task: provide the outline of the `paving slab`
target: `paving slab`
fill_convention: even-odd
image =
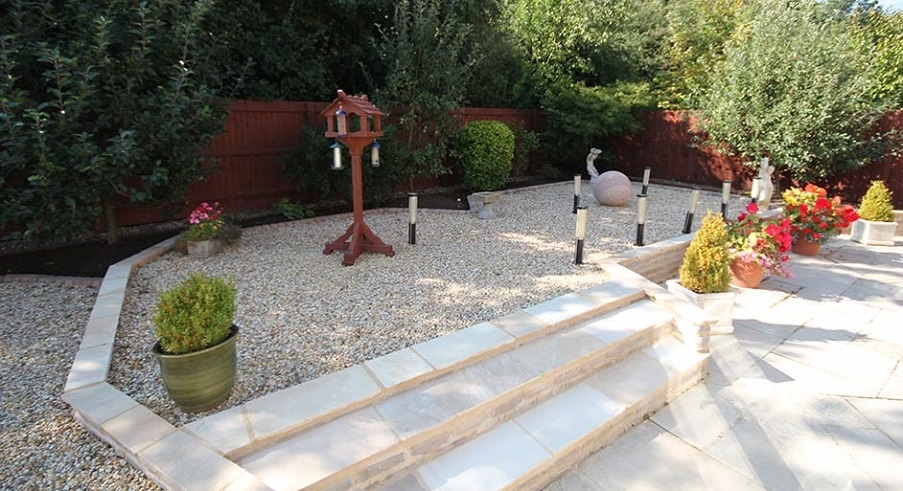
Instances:
[[[792,256],[793,278],[768,277],[759,290],[742,289],[735,307],[734,334],[711,339],[710,375],[705,383],[681,395],[608,447],[598,451],[555,482],[545,491],[631,489],[662,489],[873,490],[903,489],[903,474],[898,471],[903,458],[903,329],[901,323],[903,272],[903,247],[868,247],[835,238],[815,257]]]

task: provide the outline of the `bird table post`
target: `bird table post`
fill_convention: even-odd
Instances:
[[[362,252],[373,252],[382,253],[390,257],[394,256],[394,251],[391,245],[386,244],[364,223],[363,210],[363,186],[361,158],[365,148],[374,145],[377,137],[383,136],[381,129],[381,117],[385,115],[368,100],[366,95],[360,96],[349,96],[339,89],[338,96],[322,113],[327,123],[326,138],[335,138],[337,142],[347,147],[351,156],[352,183],[353,189],[353,222],[344,233],[334,241],[326,244],[323,253],[328,254],[338,250],[345,252],[342,264],[346,266],[353,265]],[[373,154],[373,165],[378,167],[378,154]]]

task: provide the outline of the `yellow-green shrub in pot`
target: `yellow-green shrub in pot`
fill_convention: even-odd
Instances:
[[[892,193],[881,180],[874,180],[861,201],[858,212],[859,220],[852,222],[850,236],[851,240],[868,245],[895,245],[894,240],[897,224],[894,220],[894,214],[892,202]]]
[[[703,220],[701,226],[688,246],[679,270],[679,279],[665,282],[669,291],[693,303],[718,320],[711,330],[710,334],[729,334],[733,332],[732,315],[735,292],[730,290],[730,266],[731,258],[728,251],[728,232],[720,214],[713,214],[709,212]]]
[[[236,373],[236,344],[238,329],[233,323],[235,308],[235,286],[231,280],[194,273],[183,283],[161,294],[153,318],[157,340],[152,350],[159,363],[164,384],[168,394],[181,409],[187,412],[199,412],[214,408],[228,398],[234,384]]]

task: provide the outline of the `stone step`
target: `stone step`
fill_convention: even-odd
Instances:
[[[699,382],[706,374],[707,355],[691,352],[683,343],[670,336],[657,342],[651,347],[636,353],[473,439],[423,464],[377,489],[388,491],[540,490],[602,446],[609,444],[631,427]]]
[[[460,343],[439,340],[413,349],[434,366],[441,369],[445,355],[450,368],[434,378],[413,382],[385,397],[373,399],[275,439],[232,453],[229,457],[274,490],[365,489],[398,477],[401,484],[420,475],[421,481],[436,482],[425,478],[434,464],[461,452],[457,450],[486,440],[486,435],[524,431],[520,417],[541,427],[546,404],[566,404],[567,399],[598,392],[597,402],[610,398],[614,414],[602,426],[602,443],[666,402],[675,390],[698,381],[705,358],[673,338],[674,322],[672,313],[641,295],[629,299],[643,298],[612,312],[575,322],[551,322],[543,329],[524,328],[527,332],[516,342],[488,343],[496,348],[468,354],[457,353]],[[559,466],[571,461],[552,452],[544,465]],[[578,444],[596,449],[599,437],[588,438],[591,443]],[[634,394],[629,387],[650,387],[650,391]],[[517,325],[509,325],[507,332],[517,331]]]

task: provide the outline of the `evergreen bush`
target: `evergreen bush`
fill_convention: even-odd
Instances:
[[[690,243],[686,252],[679,270],[679,280],[683,287],[700,294],[719,293],[725,292],[729,289],[730,277],[730,265],[731,259],[728,252],[728,232],[721,215],[709,212],[703,220],[701,226]]]
[[[222,278],[205,276],[201,273],[194,273],[179,285],[161,294],[153,319],[156,334],[159,339],[162,352],[169,354],[180,354],[196,352],[218,344],[229,336],[235,310],[235,287],[233,282]]]
[[[894,220],[893,214],[892,193],[881,180],[874,180],[861,201],[858,213],[861,219],[880,222],[890,222]]]
[[[510,175],[514,156],[515,140],[514,134],[508,126],[499,121],[486,120],[469,122],[458,131],[455,144],[456,154],[460,159],[463,172],[462,178],[466,187],[473,191],[490,191],[499,189],[504,187]]]

